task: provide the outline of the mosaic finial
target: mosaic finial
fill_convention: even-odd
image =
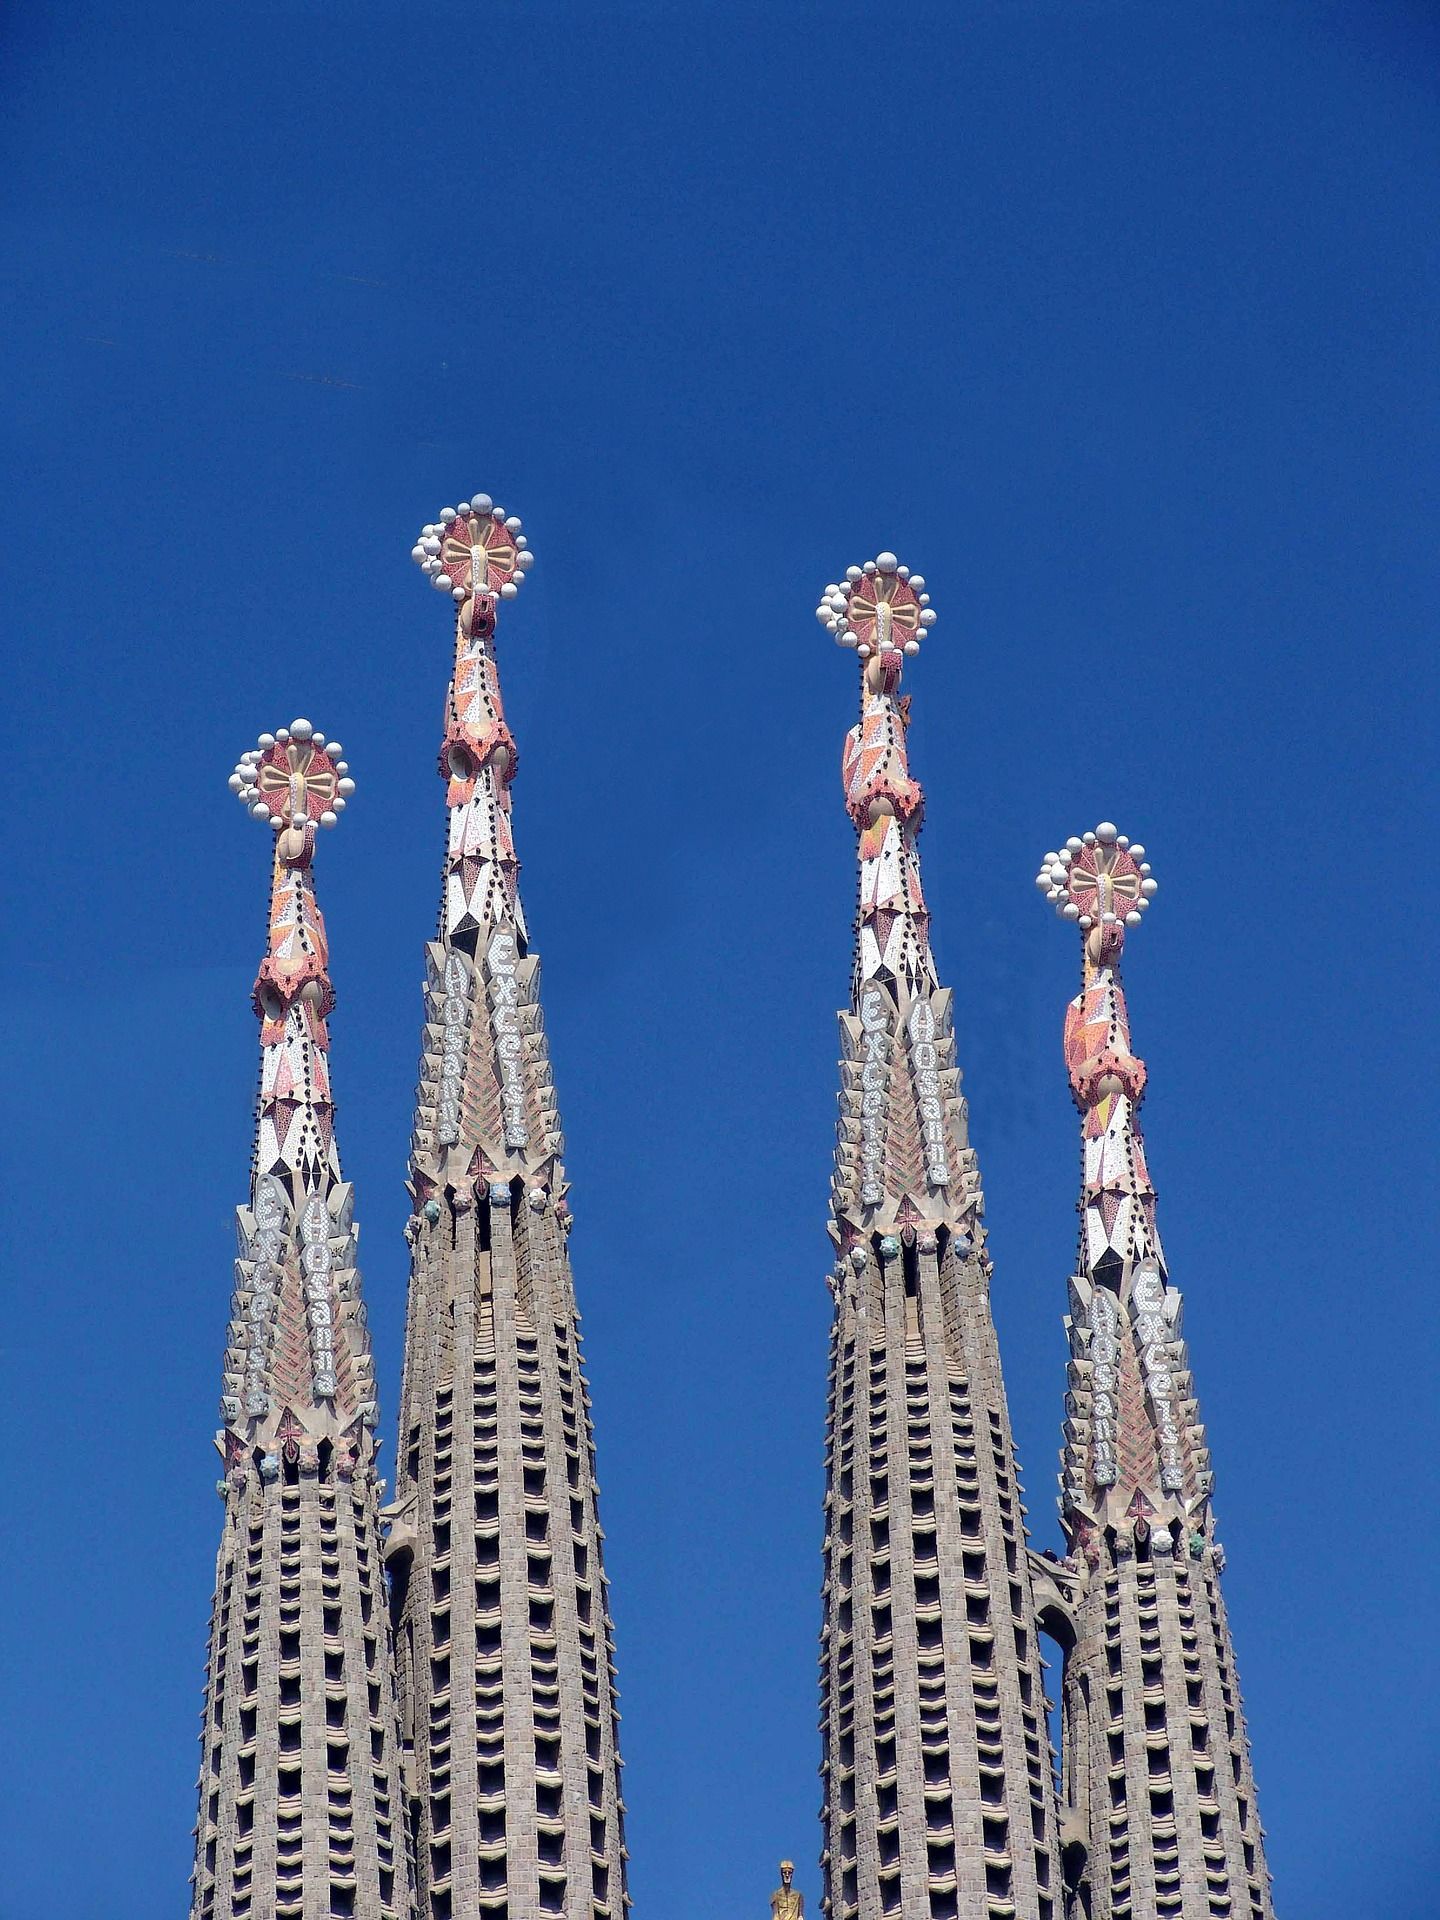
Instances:
[[[849,567],[842,582],[827,584],[815,617],[832,633],[838,645],[854,649],[863,662],[875,657],[893,664],[897,677],[902,655],[917,655],[924,632],[934,625],[936,619],[922,575],[914,574],[887,550],[861,566]]]
[[[260,735],[256,746],[242,755],[228,781],[229,787],[251,817],[270,826],[276,836],[276,856],[283,867],[310,865],[317,827],[334,827],[355,789],[339,742],[329,740],[302,717],[289,725]]]
[[[518,516],[509,515],[486,494],[480,493],[456,506],[443,508],[434,523],[425,525],[410,555],[437,591],[448,593],[459,609],[462,632],[489,631],[493,623],[495,598],[512,599],[534,559]]]
[[[1074,922],[1087,937],[1087,951],[1096,946],[1118,952],[1123,945],[1124,929],[1137,927],[1158,888],[1142,845],[1133,843],[1110,822],[1102,822],[1082,836],[1072,836],[1061,849],[1045,853],[1035,883],[1059,916]],[[1101,953],[1092,951],[1091,958],[1099,960]]]

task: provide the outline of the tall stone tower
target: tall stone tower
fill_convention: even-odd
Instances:
[[[1145,1063],[1133,1054],[1119,968],[1127,929],[1138,925],[1156,886],[1141,848],[1104,823],[1045,857],[1036,885],[1082,935],[1082,986],[1066,1013],[1064,1044],[1071,1088],[1083,1122],[1078,1270],[1070,1283],[1069,1363],[1060,1507],[1079,1587],[1073,1598],[1076,1639],[1065,1667],[1062,1740],[1067,1829],[1082,1837],[1086,1857],[1077,1865],[1075,1913],[1096,1920],[1274,1920],[1232,1642],[1219,1583],[1224,1557],[1215,1537],[1211,1466],[1183,1337],[1180,1293],[1167,1276],[1138,1114],[1146,1083]]]
[[[334,1130],[327,1021],[334,999],[312,869],[317,826],[333,826],[353,788],[339,747],[298,719],[245,754],[229,783],[249,812],[274,831],[268,946],[253,993],[261,1028],[261,1077],[249,1204],[238,1211],[239,1247],[221,1407],[223,1531],[218,1558],[205,1699],[191,1920],[328,1920],[329,1915],[404,1920],[412,1913],[401,1788],[398,1725],[378,1512],[375,1381],[356,1259],[352,1190],[342,1177]]]
[[[495,653],[496,608],[515,594],[532,557],[517,520],[480,494],[424,528],[413,554],[454,615],[455,653],[440,760],[448,807],[448,837],[438,935],[427,951],[426,1014],[410,1169],[412,1260],[398,1474],[389,1550],[421,1920],[622,1919],[627,1903],[611,1626],[601,1555],[592,1431],[567,1246],[570,1222],[561,1133],[541,1011],[539,971],[519,901],[510,796],[517,751],[503,714]]]
[[[832,1920],[1053,1920],[1062,1902],[1053,1778],[1019,1480],[990,1309],[982,1194],[956,1062],[952,997],[935,975],[916,843],[924,798],[907,765],[908,702],[898,696],[902,667],[933,619],[923,581],[886,553],[827,589],[817,617],[861,659],[861,720],[846,739],[843,772],[847,808],[859,834],[859,903],[851,1007],[843,1016],[839,1137],[832,1188],[835,1310],[831,1336],[822,1651],[824,1906]]]

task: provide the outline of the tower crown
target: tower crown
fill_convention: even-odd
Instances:
[[[455,653],[438,764],[447,785],[448,827],[445,887],[438,941],[430,948],[427,989],[440,1038],[438,1075],[422,1070],[422,1094],[412,1146],[412,1184],[423,1199],[449,1183],[462,1187],[522,1177],[537,1199],[549,1192],[563,1205],[562,1142],[539,1005],[537,963],[528,953],[512,827],[510,790],[518,765],[517,745],[505,719],[494,642],[499,602],[514,597],[534,558],[518,519],[483,493],[444,510],[422,530],[411,556],[437,589],[449,594],[455,609]]]
[[[855,651],[861,666],[860,719],[846,736],[841,760],[845,807],[858,833],[858,907],[850,1010],[841,1016],[842,1061],[839,1129],[832,1191],[833,1233],[843,1257],[831,1280],[843,1285],[846,1264],[859,1271],[870,1235],[878,1233],[897,1245],[919,1233],[928,1243],[939,1225],[962,1232],[969,1246],[978,1243],[978,1191],[970,1193],[971,1156],[955,1059],[951,995],[939,985],[931,952],[918,845],[924,810],[924,789],[911,775],[908,757],[909,700],[898,693],[906,658],[915,656],[935,617],[923,579],[886,550],[828,586],[815,613],[840,645]]]
[[[334,1004],[327,938],[312,879],[317,827],[334,825],[355,789],[340,747],[302,718],[260,738],[239,760],[228,784],[252,818],[272,828],[273,848],[268,943],[252,990],[262,1050],[250,1203],[239,1211],[240,1260],[223,1410],[227,1466],[243,1480],[247,1452],[255,1446],[308,1444],[345,1427],[354,1458],[362,1449],[360,1422],[372,1427],[376,1414],[370,1345],[359,1294],[351,1188],[343,1180],[335,1137],[327,1020]]]

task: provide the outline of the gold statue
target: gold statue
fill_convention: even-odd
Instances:
[[[780,1863],[781,1884],[772,1895],[770,1901],[772,1920],[804,1920],[804,1895],[793,1887],[794,1863],[783,1859]]]

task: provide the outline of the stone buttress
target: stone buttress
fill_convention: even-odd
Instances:
[[[1061,1891],[1055,1796],[1021,1492],[991,1313],[981,1187],[956,1060],[952,996],[935,977],[916,841],[924,800],[907,762],[908,701],[897,697],[903,662],[932,620],[923,582],[885,553],[828,590],[818,616],[862,658],[861,720],[845,742],[846,805],[859,834],[859,911],[851,1009],[841,1016],[841,1093],[831,1232],[837,1248],[830,1369],[822,1651],[824,1906],[832,1920],[1059,1920]]]
[[[1272,1901],[1234,1655],[1219,1582],[1224,1557],[1215,1535],[1211,1466],[1182,1331],[1181,1298],[1166,1269],[1138,1114],[1146,1083],[1145,1063],[1133,1054],[1120,968],[1126,926],[1137,926],[1156,887],[1143,853],[1107,822],[1046,857],[1036,884],[1083,936],[1083,986],[1066,1013],[1064,1045],[1071,1090],[1083,1121],[1079,1253],[1066,1324],[1070,1345],[1060,1507],[1070,1552],[1063,1579],[1075,1629],[1063,1686],[1062,1788],[1073,1915],[1095,1920],[1273,1920]]]
[[[382,1563],[373,1365],[357,1266],[352,1190],[342,1177],[334,1130],[327,1020],[333,1001],[325,934],[311,875],[317,824],[332,826],[352,787],[337,748],[300,719],[244,756],[230,783],[250,812],[275,830],[268,949],[254,989],[263,1053],[250,1200],[238,1213],[239,1245],[221,1413],[223,1532],[217,1563],[204,1712],[191,1920],[409,1920],[413,1910],[401,1791],[397,1705]]]
[[[426,951],[425,1024],[410,1169],[412,1259],[397,1479],[388,1546],[406,1744],[407,1781],[422,1920],[621,1920],[628,1905],[612,1633],[602,1561],[592,1429],[567,1243],[571,1220],[539,987],[517,888],[510,791],[517,755],[502,709],[494,649],[497,603],[513,596],[532,558],[517,521],[480,495],[425,528],[413,556],[455,609],[455,667],[447,698],[441,772],[447,783],[448,837],[438,937]]]

